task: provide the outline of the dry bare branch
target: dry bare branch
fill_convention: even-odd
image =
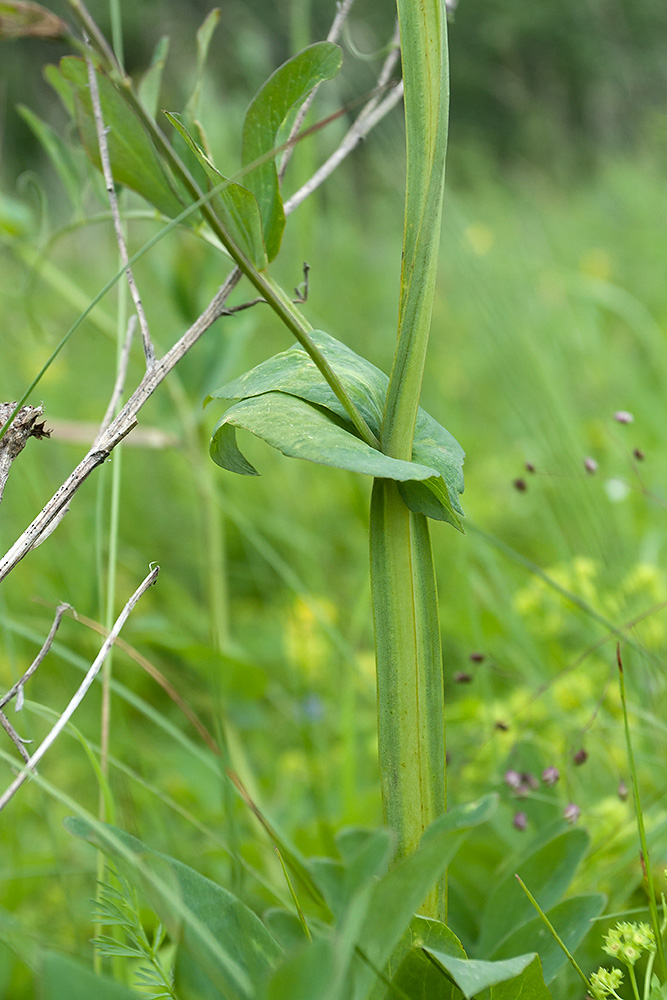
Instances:
[[[81,703],[100,670],[113,644],[137,602],[149,587],[155,583],[159,572],[159,567],[155,566],[142,582],[125,605],[104,642],[98,654],[68,705],[48,734],[28,760],[26,764],[0,798],[0,811],[4,808],[25,781],[65,727]]]

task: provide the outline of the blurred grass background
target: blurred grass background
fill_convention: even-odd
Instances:
[[[563,0],[548,6],[462,0],[452,25],[452,134],[440,284],[422,403],[466,448],[466,537],[434,524],[448,690],[449,795],[454,804],[494,787],[503,799],[494,828],[478,837],[453,875],[454,925],[466,944],[490,873],[560,824],[565,804],[576,802],[593,842],[578,888],[607,892],[611,910],[644,905],[631,800],[618,795],[619,783],[629,786],[616,681],[614,630],[622,630],[638,760],[657,878],[667,859],[665,792],[665,468],[665,114],[665,4]],[[7,688],[35,656],[60,600],[98,622],[108,614],[110,562],[115,571],[115,614],[155,559],[162,575],[131,617],[123,638],[166,675],[212,732],[223,752],[217,757],[156,683],[124,653],[114,655],[110,777],[118,824],[205,872],[260,909],[286,893],[272,847],[224,777],[230,763],[274,824],[309,855],[333,851],[333,832],[344,824],[377,825],[381,819],[375,755],[375,698],[367,557],[368,480],[282,458],[253,439],[242,442],[261,479],[227,476],[207,459],[207,439],[221,408],[201,408],[209,390],[290,343],[270,315],[259,307],[218,322],[144,407],[139,426],[162,434],[160,448],[128,443],[83,486],[57,533],[24,560],[0,588],[0,679]],[[2,46],[1,398],[17,399],[82,308],[117,268],[109,221],[85,222],[82,214],[103,212],[91,173],[76,153],[76,168],[88,179],[72,205],[15,104],[23,103],[71,137],[61,108],[41,78],[43,64],[60,56],[58,46],[23,42]],[[388,371],[393,353],[402,221],[402,121],[397,110],[290,221],[275,273],[289,288],[299,282],[304,258],[311,266],[308,318]],[[0,994],[32,996],[26,957],[31,939],[87,955],[96,858],[60,826],[69,809],[34,783],[25,787],[0,818],[1,938]],[[123,292],[107,295],[49,370],[32,402],[43,400],[52,441],[31,441],[10,475],[0,517],[0,545],[6,550],[85,452],[85,425],[100,420],[112,386],[117,333],[128,307]],[[295,49],[325,34],[335,10],[322,0],[227,3],[212,49],[201,113],[221,169],[235,170],[243,108],[268,73]],[[224,260],[190,233],[172,234],[135,269],[158,351],[163,353],[196,317],[225,276]],[[187,99],[194,72],[194,33],[208,6],[146,2],[121,5],[126,62],[133,74],[144,68],[161,33],[172,35],[161,105],[178,111]],[[99,638],[80,622],[66,620],[15,721],[22,735],[39,741],[99,648]],[[95,813],[98,797],[99,691],[94,689],[39,773]],[[377,64],[357,57],[381,48],[393,32],[390,8],[370,1],[353,8],[342,77],[322,93],[315,116],[323,116],[372,87]],[[339,121],[298,148],[288,186],[292,190],[334,146],[346,125]],[[549,764],[561,769],[559,784],[516,801],[502,782],[508,768],[538,774]],[[128,222],[132,250],[154,233],[159,222]],[[117,536],[110,529],[113,488],[119,491]],[[98,2],[90,10],[106,30],[110,8]],[[136,385],[143,366],[137,349],[127,381]],[[511,826],[519,809],[529,817],[526,833]],[[553,996],[578,996],[566,978]],[[598,939],[594,931],[587,947],[597,967]],[[631,411],[633,424],[613,420],[618,410]]]

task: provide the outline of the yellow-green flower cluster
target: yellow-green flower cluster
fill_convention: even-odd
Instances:
[[[605,1000],[609,997],[614,997],[618,998],[617,990],[621,985],[623,978],[623,972],[619,969],[608,970],[600,966],[597,972],[590,975],[590,984],[595,1000]]]
[[[603,950],[608,954],[629,966],[633,966],[644,951],[654,951],[656,947],[654,932],[647,923],[638,923],[620,922],[606,934]]]

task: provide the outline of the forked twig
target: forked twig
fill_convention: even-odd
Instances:
[[[91,100],[97,135],[101,164],[113,220],[121,261],[126,270],[126,276],[140,325],[147,368],[152,368],[155,363],[155,353],[142,301],[131,268],[116,195],[107,142],[107,130],[104,123],[97,79],[92,60],[86,55],[86,62]]]
[[[43,741],[27,761],[25,766],[19,773],[0,798],[0,811],[4,808],[25,781],[65,727],[84,698],[100,670],[113,644],[137,602],[149,587],[155,583],[159,572],[159,567],[155,566],[143,581],[125,605],[104,642],[98,654],[68,705]]]

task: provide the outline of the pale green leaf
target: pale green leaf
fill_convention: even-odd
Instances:
[[[437,948],[424,945],[424,950],[434,958],[448,974],[467,1000],[476,996],[484,990],[508,981],[512,981],[516,990],[512,995],[517,999],[522,996],[517,979],[536,958],[535,954],[522,955],[505,961],[493,962],[457,958]]]
[[[425,482],[410,482],[408,489],[401,485],[401,493],[408,506],[420,513],[459,525],[458,514],[462,512],[457,498],[463,487],[462,469],[464,452],[451,434],[424,411],[419,409],[412,461],[435,471]],[[247,373],[215,390],[207,398],[243,399],[273,391],[287,393],[327,409],[341,419],[352,433],[352,428],[344,408],[302,347],[296,346],[269,359]],[[350,398],[375,434],[379,436],[388,382],[387,376],[371,363],[334,338],[322,331],[311,331],[310,336],[338,376]],[[424,480],[422,476],[414,476],[414,480]]]
[[[242,161],[246,167],[275,148],[278,133],[292,110],[300,106],[314,87],[323,81],[334,77],[340,69],[342,57],[340,48],[331,42],[320,42],[310,46],[278,68],[261,88],[248,107],[243,126]],[[274,157],[253,169],[246,175],[244,183],[255,194],[260,208],[267,256],[270,261],[275,257],[280,247],[285,222],[285,218]]]

